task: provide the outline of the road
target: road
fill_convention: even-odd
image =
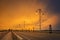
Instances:
[[[34,32],[14,32],[17,34],[22,37],[27,39],[28,40],[60,40],[60,34],[58,33],[59,34],[53,33],[52,34],[46,33]]]
[[[5,31],[4,32],[0,32],[0,39],[1,39],[9,32]]]
[[[11,31],[6,33],[5,34],[0,40],[60,40],[60,34],[58,33],[51,33],[53,34],[46,33],[34,32],[25,32],[15,31]]]

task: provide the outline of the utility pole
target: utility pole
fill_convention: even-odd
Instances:
[[[25,20],[24,22],[24,31],[25,29]]]
[[[41,30],[41,15],[42,17],[41,11],[42,13],[41,9],[36,10],[38,11],[39,16],[39,20],[40,32]]]

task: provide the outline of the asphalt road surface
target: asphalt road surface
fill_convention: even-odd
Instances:
[[[3,32],[1,33],[0,31],[0,40],[60,40],[60,33],[50,33],[52,34],[46,33],[34,32],[26,32],[14,31],[10,31],[8,32]],[[1,37],[1,35],[2,35],[2,36]]]

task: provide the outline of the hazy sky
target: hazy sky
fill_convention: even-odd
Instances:
[[[50,24],[53,24],[51,25],[55,27],[52,28],[56,29],[60,29],[59,25],[60,27],[59,23],[60,25],[60,17],[59,19],[60,15],[59,17],[60,13],[60,1],[58,0],[0,0],[0,28],[10,28],[8,27],[13,28],[14,25],[23,24],[24,24],[24,20],[25,22],[25,24],[33,24],[38,22],[39,18],[38,12],[35,12],[39,9],[43,10],[42,11],[43,14],[44,12],[44,16],[42,16],[42,20],[44,20],[46,21],[42,22],[43,27],[42,28],[42,29],[46,29],[49,27],[46,27]],[[45,20],[45,19],[46,19],[47,20]],[[56,28],[56,26],[57,26],[57,27]]]

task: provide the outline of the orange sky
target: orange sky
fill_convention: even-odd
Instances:
[[[12,2],[12,1],[10,2],[9,1],[7,2],[7,1],[3,1],[3,2],[1,2],[1,9],[0,9],[1,11],[0,11],[0,29],[8,29],[8,28],[12,28],[13,29],[13,26],[18,25],[18,24],[24,24],[24,21],[25,21],[25,24],[33,24],[38,22],[39,23],[38,20],[39,20],[39,16],[38,13],[36,14],[36,11],[39,8],[42,9],[42,14],[44,12],[45,13],[44,16],[42,16],[42,20],[45,20],[44,22],[42,22],[42,29],[47,29],[49,24],[52,24],[54,26],[54,25],[57,25],[55,24],[57,22],[57,16],[56,15],[49,14],[49,12],[45,12],[45,9],[46,9],[46,4],[43,3],[40,3],[40,4],[36,3],[36,1],[21,1],[21,2],[18,2],[18,1],[16,2],[16,1],[14,1]],[[26,26],[26,28],[25,29],[33,29],[33,26],[35,29],[39,29],[39,27],[38,26],[32,25],[31,26]],[[46,21],[45,19],[47,19]],[[14,28],[16,28],[14,27]],[[38,4],[38,5],[37,4]],[[52,15],[52,16],[51,15]],[[23,28],[23,27],[22,27]],[[21,28],[20,29],[21,29]]]

